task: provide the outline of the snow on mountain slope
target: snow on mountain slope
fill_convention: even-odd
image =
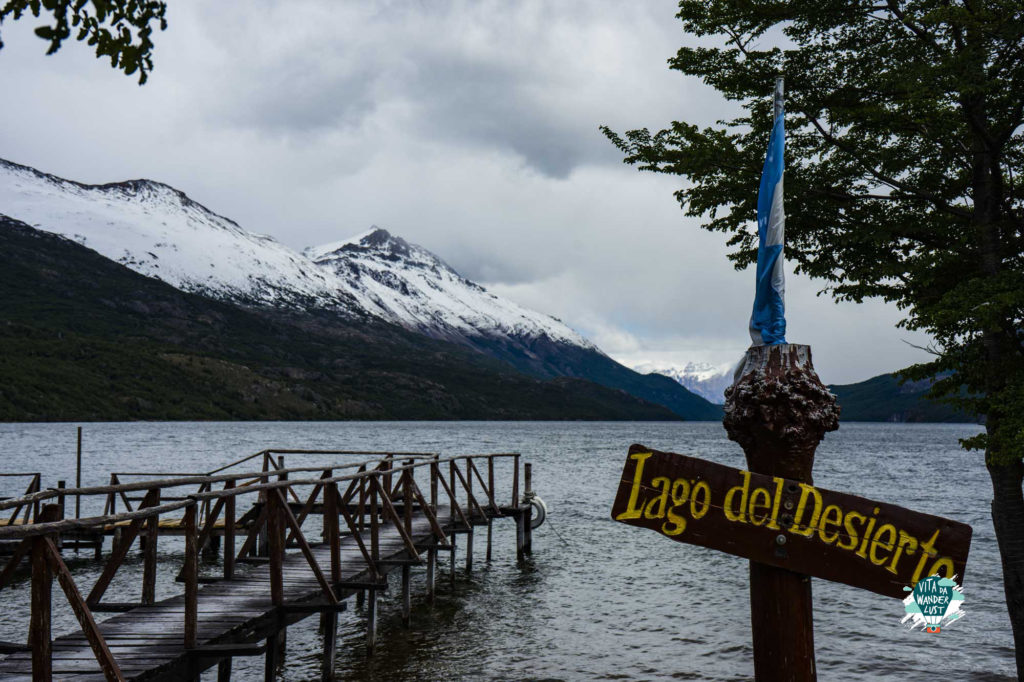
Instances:
[[[514,342],[545,337],[553,341],[596,350],[595,346],[558,320],[497,297],[457,273],[430,252],[376,228],[349,239],[309,249],[302,255],[268,237],[249,233],[227,218],[217,215],[170,186],[147,179],[100,185],[83,185],[0,159],[0,213],[42,230],[60,234],[142,274],[154,277],[182,290],[239,303],[303,309],[323,308],[350,316],[370,315],[436,337],[462,342],[468,337],[511,338]]]
[[[294,251],[265,236],[247,233],[231,220],[215,214],[168,185],[148,180],[138,180],[102,185],[86,185],[45,174],[28,167],[0,160],[0,212],[37,228],[70,238],[137,272],[158,279],[183,290],[242,303],[304,307],[319,307],[348,311],[356,308],[343,283]]]
[[[692,362],[680,367],[651,363],[646,363],[634,366],[634,370],[643,374],[656,373],[670,377],[692,392],[716,404],[724,404],[724,390],[732,384],[736,364],[716,365]]]
[[[527,338],[546,337],[553,341],[597,350],[594,345],[559,320],[488,293],[484,288],[464,278],[431,252],[376,228],[350,239],[304,250],[306,256],[346,281],[354,295],[373,302],[374,312],[386,319],[429,335],[455,340],[468,336]]]

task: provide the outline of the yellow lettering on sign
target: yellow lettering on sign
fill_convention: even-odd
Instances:
[[[873,530],[877,520],[874,516],[880,511],[878,507],[873,508],[873,517],[869,519],[862,543],[856,554],[862,558],[867,558],[867,548],[872,535]]]
[[[842,549],[851,550],[855,548],[859,539],[859,535],[853,524],[854,519],[859,519],[858,523],[863,523],[867,517],[855,511],[850,510],[845,516],[843,524],[849,543],[841,542],[836,545]]]
[[[690,522],[721,512],[726,520],[776,530],[780,529],[778,518],[783,501],[792,510],[792,497],[784,498],[785,479],[773,475],[771,485],[752,485],[753,472],[739,470],[740,482],[726,490],[722,498],[698,472],[695,478],[657,476],[648,482],[644,481],[645,465],[654,452],[638,452],[628,456],[635,463],[626,509],[614,517],[619,521],[643,519],[662,523],[643,525],[659,529],[666,536],[679,536],[687,530]],[[809,483],[791,482],[799,485],[800,493],[792,519],[787,528],[789,532],[848,552],[905,580],[911,560],[903,561],[904,556],[917,557],[910,583],[912,587],[924,577],[937,574],[952,578],[955,567],[953,557],[941,555],[937,547],[941,530],[935,530],[925,542],[904,530],[881,514],[881,506],[875,506],[870,514],[845,509],[842,503],[825,504],[823,494]],[[715,500],[721,499],[723,504],[712,507],[713,494]],[[827,554],[828,550],[818,544],[819,549]]]
[[[777,530],[780,528],[777,521],[779,509],[782,499],[783,479],[777,476],[772,478],[776,486],[774,496],[772,511],[766,528],[773,530]]]
[[[870,561],[876,565],[883,565],[888,559],[888,555],[879,558],[876,551],[880,548],[884,548],[886,552],[891,552],[894,548],[897,536],[896,528],[891,524],[886,523],[879,527],[872,540],[869,555]],[[883,542],[881,538],[884,533],[889,539]]]
[[[643,468],[647,459],[652,456],[652,452],[634,453],[629,457],[637,462],[636,463],[632,485],[626,510],[615,517],[615,520],[627,520],[640,518],[642,514],[642,510],[636,506],[641,486]]]
[[[905,548],[908,556],[915,554],[918,544],[918,540],[913,536],[900,529],[899,534],[899,540],[897,548],[887,569],[889,571],[894,574],[898,573],[897,568],[897,564]]]
[[[838,528],[842,522],[843,516],[841,508],[837,505],[832,504],[825,507],[822,514],[820,526],[818,533],[821,541],[827,544],[831,544],[839,538],[839,532],[829,532],[830,525]]]
[[[725,496],[723,508],[725,516],[729,521],[738,522],[745,522],[745,517],[750,477],[750,472],[745,470],[740,472],[743,479],[743,483],[733,487],[728,490]],[[741,494],[737,512],[733,510],[733,502],[734,498],[737,493]]]
[[[942,557],[933,564],[928,574],[933,575],[939,572],[939,568],[943,569],[944,577],[949,578],[954,578],[954,566],[951,558],[947,557]]]
[[[809,537],[813,534],[816,529],[821,512],[822,497],[820,493],[812,486],[802,483],[798,483],[802,491],[797,507],[792,527],[788,530],[793,533]],[[814,510],[811,517],[805,528],[801,529],[800,524],[804,515],[809,497],[812,497],[814,501]]]
[[[684,508],[689,498],[690,488],[689,482],[685,478],[675,479],[672,485],[671,492],[671,497],[673,505],[667,512],[667,520],[662,526],[662,532],[670,536],[680,535],[685,529],[687,520],[676,511],[682,507]]]
[[[933,557],[937,554],[934,549],[934,545],[939,535],[939,530],[937,530],[927,542],[922,542],[920,545],[922,552],[916,568],[911,580],[911,586],[914,586],[921,579],[923,570],[926,562],[929,557]]]
[[[655,519],[664,518],[666,512],[671,484],[670,479],[663,476],[652,479],[652,487],[661,487],[661,494],[651,499],[647,504],[644,511],[644,518],[651,519]]]
[[[768,512],[771,507],[771,498],[769,492],[766,488],[756,488],[751,494],[749,508],[750,521],[752,525],[759,526],[764,525],[768,518]],[[763,508],[764,513],[759,516],[759,511]],[[759,498],[762,500],[760,503]]]
[[[710,507],[711,501],[711,492],[709,484],[705,481],[699,481],[693,486],[690,504],[691,517],[696,520],[701,518],[706,515]],[[703,498],[698,502],[698,497]],[[698,510],[698,503],[700,506]]]

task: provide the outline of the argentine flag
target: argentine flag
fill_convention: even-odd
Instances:
[[[783,202],[784,145],[783,80],[780,76],[776,81],[774,100],[774,122],[760,184],[757,211],[759,242],[757,259],[755,300],[749,326],[751,338],[754,345],[786,344],[785,334],[786,329],[784,299],[785,285],[783,267],[785,217]]]

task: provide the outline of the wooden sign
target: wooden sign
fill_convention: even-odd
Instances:
[[[762,475],[679,454],[656,451],[634,444],[629,452],[612,510],[613,519],[627,524],[652,529],[676,541],[703,546],[759,562],[903,599],[907,594],[903,589],[932,574],[954,577],[962,584],[973,529],[966,524],[778,477]]]

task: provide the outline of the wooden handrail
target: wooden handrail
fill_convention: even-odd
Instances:
[[[124,498],[126,492],[200,485],[211,489],[191,494],[183,500],[120,513],[108,513],[98,516],[42,523],[30,523],[0,527],[0,538],[22,538],[51,533],[85,529],[105,524],[144,519],[211,500],[296,486],[320,486],[331,483],[400,475],[405,471],[456,461],[510,456],[519,459],[517,454],[500,453],[493,455],[458,455],[442,458],[433,456],[399,464],[390,458],[316,467],[297,467],[275,470],[276,476],[286,476],[291,473],[323,472],[328,470],[357,468],[357,472],[324,478],[269,480],[266,473],[244,474],[234,473],[209,476],[195,476],[80,488],[43,490],[22,497],[0,502],[0,511],[40,502],[66,495],[106,495],[109,502],[114,504],[118,495]],[[252,474],[261,483],[225,489],[212,489],[212,483],[224,482]],[[513,491],[517,492],[518,466],[513,481]],[[476,500],[471,498],[470,504],[483,512]],[[461,470],[456,467],[458,477],[462,478]],[[464,487],[467,481],[460,480]]]

